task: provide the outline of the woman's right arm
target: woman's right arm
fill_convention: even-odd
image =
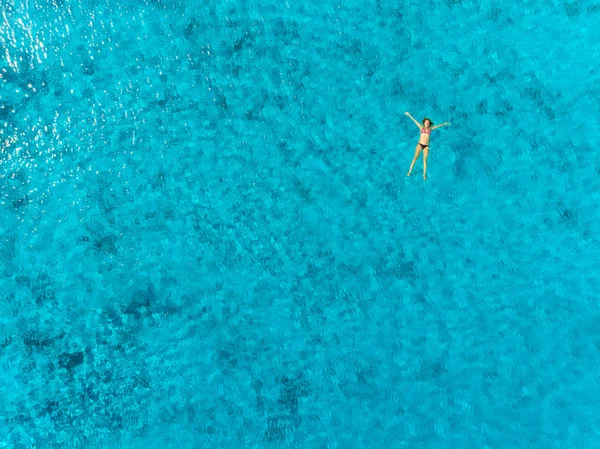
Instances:
[[[405,112],[405,115],[407,115],[420,129],[422,126],[417,120],[413,118],[411,114],[409,112]]]

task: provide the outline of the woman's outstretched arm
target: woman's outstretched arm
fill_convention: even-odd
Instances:
[[[450,123],[449,122],[445,122],[445,123],[438,125],[435,126],[430,129],[434,130],[438,128],[440,128],[444,126],[450,126]]]
[[[423,125],[421,124],[415,119],[412,116],[409,112],[405,112],[405,115],[409,117],[419,128],[422,128]]]

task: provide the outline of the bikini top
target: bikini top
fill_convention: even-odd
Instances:
[[[431,128],[427,128],[423,127],[421,129],[421,134],[425,133],[426,134],[431,134]]]

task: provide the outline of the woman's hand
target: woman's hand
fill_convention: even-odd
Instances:
[[[410,113],[409,112],[405,112],[406,117],[407,116],[410,116]]]

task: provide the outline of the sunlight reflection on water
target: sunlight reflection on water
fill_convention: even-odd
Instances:
[[[109,145],[113,139],[109,124],[116,121],[119,109],[124,109],[124,101],[114,102],[115,97],[123,97],[124,93],[111,76],[98,76],[98,63],[116,48],[111,35],[114,28],[113,21],[102,16],[102,11],[85,11],[80,3],[64,4],[59,1],[15,1],[3,3],[0,31],[0,118],[2,125],[0,132],[0,204],[6,207],[12,217],[21,222],[27,214],[28,207],[36,204],[41,206],[60,184],[73,180],[71,192],[60,192],[73,207],[81,201],[76,191],[86,173],[95,173],[91,156],[99,148]],[[40,215],[33,212],[29,218],[34,219]]]

